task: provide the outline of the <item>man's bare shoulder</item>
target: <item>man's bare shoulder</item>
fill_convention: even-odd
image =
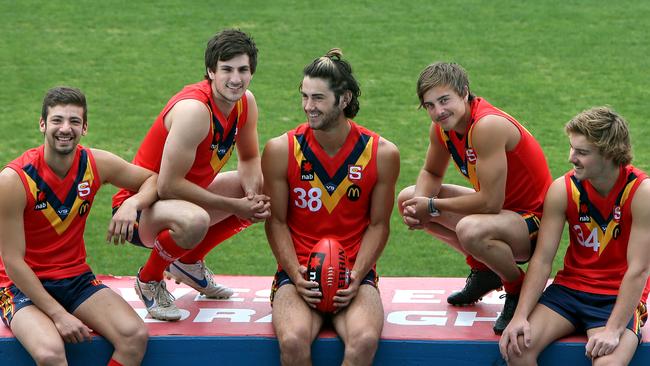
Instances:
[[[289,151],[288,150],[288,142],[287,135],[286,133],[279,136],[274,137],[268,140],[265,146],[264,150],[265,154],[272,154],[274,155]]]
[[[386,153],[395,153],[399,154],[399,150],[397,146],[392,142],[384,137],[380,137],[378,144],[378,149],[382,150]]]
[[[25,190],[18,174],[15,170],[7,167],[0,171],[0,205],[20,203],[21,199],[24,203],[24,194]]]
[[[502,142],[507,146],[515,145],[521,139],[521,135],[518,129],[513,122],[502,116],[496,115],[487,115],[475,122],[471,132],[471,137],[475,144],[492,144],[496,142]]]

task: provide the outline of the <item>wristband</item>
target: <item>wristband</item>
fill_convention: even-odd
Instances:
[[[428,205],[429,215],[433,217],[436,217],[440,215],[440,211],[435,207],[434,202],[434,198],[436,197],[430,197],[428,201]]]

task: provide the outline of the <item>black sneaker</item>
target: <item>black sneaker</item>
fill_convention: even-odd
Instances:
[[[519,298],[519,293],[515,294],[506,294],[501,295],[501,297],[505,297],[505,301],[503,309],[500,315],[497,319],[493,328],[496,335],[501,335],[511,320],[513,316],[517,306]]]
[[[497,274],[489,270],[485,271],[480,271],[472,268],[469,275],[467,278],[465,287],[460,291],[452,293],[447,299],[448,303],[454,306],[462,306],[471,305],[481,300],[483,296],[484,296],[492,291],[502,288],[502,283]]]

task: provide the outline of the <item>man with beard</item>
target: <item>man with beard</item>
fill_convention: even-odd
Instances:
[[[145,324],[125,300],[96,279],[87,263],[83,237],[86,221],[97,191],[104,182],[137,192],[122,203],[109,225],[107,240],[123,241],[133,231],[138,210],[147,209],[157,198],[155,173],[134,165],[106,151],[87,148],[77,144],[88,129],[86,97],[77,88],[57,87],[48,91],[43,102],[40,129],[46,139],[43,145],[27,151],[0,172],[0,304],[0,315],[2,319],[38,365],[67,365],[64,343],[77,343],[91,340],[91,329],[102,335],[115,348],[108,366],[139,365],[145,353],[148,336]]]
[[[311,344],[318,334],[325,319],[331,319],[333,326],[345,345],[344,365],[370,365],[374,357],[383,325],[383,309],[378,289],[375,265],[387,241],[396,180],[399,173],[399,153],[395,145],[352,121],[359,109],[359,87],[348,62],[342,59],[340,50],[334,49],[305,67],[300,89],[307,122],[267,143],[262,160],[265,183],[265,193],[271,197],[271,216],[266,225],[267,238],[279,265],[272,288],[273,324],[279,342],[282,365],[311,365]],[[340,242],[347,254],[351,268],[349,288],[338,291],[334,299],[337,310],[333,315],[321,313],[314,308],[321,299],[318,283],[304,279],[309,254],[313,246],[323,237],[330,237]]]

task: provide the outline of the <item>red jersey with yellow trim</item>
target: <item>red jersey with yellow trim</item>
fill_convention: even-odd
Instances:
[[[540,217],[542,211],[545,194],[552,181],[552,177],[540,145],[532,135],[513,117],[493,106],[481,97],[475,97],[471,103],[471,116],[465,133],[461,135],[454,131],[444,131],[440,126],[436,124],[436,134],[441,145],[445,147],[450,154],[458,170],[470,183],[477,192],[481,189],[476,171],[476,164],[479,157],[474,148],[472,141],[473,129],[477,121],[488,115],[497,115],[505,118],[513,124],[519,131],[522,138],[513,150],[506,152],[507,166],[507,175],[503,208],[509,210],[517,212],[533,212]]]
[[[346,251],[350,265],[355,262],[362,238],[369,224],[370,200],[377,178],[377,164],[376,160],[379,135],[349,120],[351,128],[345,142],[335,156],[330,157],[315,139],[312,129],[306,123],[287,133],[289,149],[287,179],[289,190],[289,200],[287,214],[287,222],[293,241],[299,263],[306,266],[311,249],[323,237],[328,236],[338,240]]]
[[[91,270],[86,261],[86,254],[83,235],[87,218],[95,196],[102,183],[91,150],[78,145],[72,166],[64,178],[58,177],[44,161],[44,146],[28,150],[18,158],[6,165],[18,173],[25,189],[26,203],[24,210],[25,253],[24,259],[39,279],[60,279],[79,275]],[[6,287],[12,284],[6,273],[4,264],[0,262],[0,287]]]
[[[554,283],[576,290],[591,293],[610,295],[617,295],[624,275],[627,269],[627,250],[633,218],[631,212],[631,202],[640,183],[648,177],[644,172],[632,166],[621,167],[617,182],[606,197],[602,197],[593,187],[588,180],[582,181],[578,180],[572,171],[564,175],[567,197],[566,219],[569,224],[570,242],[564,258],[564,268],[556,274]],[[641,301],[645,301],[650,290],[650,282],[647,282]]]
[[[181,100],[194,99],[204,103],[211,115],[211,123],[209,132],[197,147],[193,165],[184,178],[204,188],[208,186],[229,159],[234,149],[238,132],[244,125],[247,119],[248,107],[246,93],[237,103],[227,119],[220,111],[215,104],[209,79],[200,82],[186,86],[170,100],[157,118],[145,137],[133,160],[133,164],[141,166],[155,172],[159,173],[165,141],[169,132],[164,125],[164,118],[174,105]],[[113,207],[117,207],[126,199],[136,193],[122,189],[113,198]]]

